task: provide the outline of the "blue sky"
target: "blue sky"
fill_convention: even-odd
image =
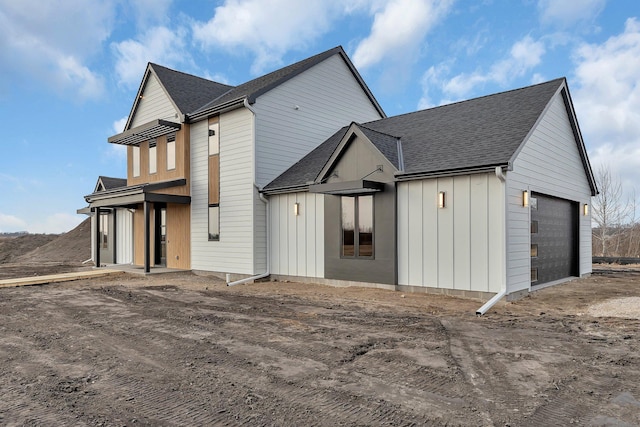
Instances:
[[[126,158],[122,148],[107,143],[107,138],[121,131],[148,61],[229,84],[237,84],[335,46],[342,45],[389,116],[516,88],[566,75],[581,128],[594,169],[607,165],[629,193],[640,188],[640,75],[640,3],[635,0],[487,0],[483,1],[445,0],[255,0],[187,1],[155,0],[0,0],[0,112],[4,134],[0,144],[0,231],[67,232],[85,218],[74,211],[85,205],[83,196],[93,191],[98,175],[126,177]]]

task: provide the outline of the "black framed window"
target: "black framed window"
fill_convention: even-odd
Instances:
[[[342,230],[341,253],[341,257],[352,258],[374,258],[374,207],[372,195],[360,195],[356,196],[341,196],[341,226]]]
[[[209,205],[208,212],[208,240],[213,241],[219,241],[220,237],[219,211],[219,205],[215,204],[216,205]]]

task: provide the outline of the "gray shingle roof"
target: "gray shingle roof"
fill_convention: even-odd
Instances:
[[[561,78],[544,83],[429,109],[378,120],[359,125],[362,130],[391,162],[397,165],[397,147],[394,152],[392,141],[394,137],[401,139],[405,173],[433,173],[502,165],[507,165],[510,160],[536,122],[553,96],[565,80]],[[299,186],[316,178],[337,146],[347,128],[343,128],[264,188],[268,190]]]
[[[215,109],[219,106],[224,105],[235,100],[247,98],[250,103],[253,103],[257,97],[334,55],[338,54],[342,56],[345,60],[371,101],[384,117],[384,112],[375,99],[372,94],[351,63],[348,58],[342,47],[339,46],[272,72],[252,80],[230,89],[230,90],[214,99],[210,98],[206,104],[201,104],[199,108],[191,111],[191,115],[195,115]]]
[[[103,185],[105,190],[108,190],[116,188],[125,187],[127,186],[127,179],[123,178],[116,178],[103,176],[99,176],[99,180],[101,181]]]
[[[219,97],[234,87],[185,73],[173,70],[156,64],[151,63],[149,64],[179,109],[181,113],[187,114],[213,99]]]

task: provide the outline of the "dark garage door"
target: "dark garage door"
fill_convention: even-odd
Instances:
[[[578,207],[576,203],[561,199],[533,193],[531,203],[531,276],[532,286],[538,285],[569,277],[578,275]]]

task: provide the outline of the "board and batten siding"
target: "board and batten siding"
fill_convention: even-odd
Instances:
[[[507,201],[507,233],[508,237],[507,258],[507,289],[509,293],[530,288],[531,261],[530,256],[530,207],[522,207],[522,194],[524,190],[553,196],[572,201],[591,205],[591,190],[569,119],[562,94],[558,93],[552,100],[535,127],[513,163],[513,170],[506,173]],[[591,273],[591,217],[579,214],[579,239],[580,275]]]
[[[334,55],[329,58],[258,97],[253,107],[256,113],[256,149],[257,169],[256,182],[262,188],[341,128],[353,122],[365,122],[382,118],[342,58],[338,55]]]
[[[206,119],[191,125],[191,267],[195,270],[235,273],[240,274],[256,274],[254,262],[254,214],[256,194],[253,185],[253,155],[252,114],[245,107],[221,114],[219,124],[220,145],[220,241],[208,241],[208,127]]]
[[[126,209],[116,209],[116,264],[133,264],[133,213]]]
[[[493,173],[478,174],[417,180],[397,183],[398,247],[398,285],[404,285],[497,293],[504,287],[505,278],[504,250],[505,246],[504,223],[504,186]],[[438,208],[438,194],[442,190],[446,195],[446,208]]]
[[[175,117],[178,112],[157,79],[153,73],[150,73],[144,89],[142,93],[142,97],[139,101],[129,128],[132,128],[144,124],[157,119],[162,119],[175,122],[180,121]]]
[[[295,276],[324,278],[324,195],[304,192],[294,193],[270,196],[269,200],[270,254],[270,269],[272,274]],[[299,215],[294,215],[294,203],[299,203]]]

